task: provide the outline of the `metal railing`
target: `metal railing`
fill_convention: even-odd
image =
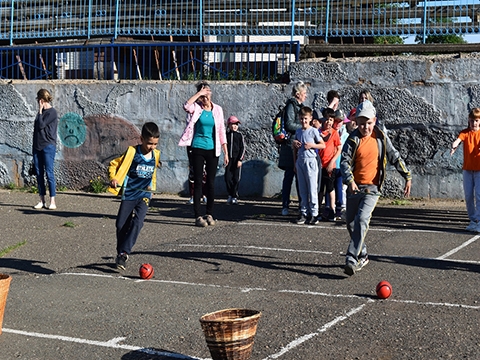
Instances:
[[[381,0],[170,0],[0,0],[0,39],[9,40],[11,45],[17,39],[62,38],[88,38],[100,36],[110,36],[114,39],[120,36],[195,36],[202,40],[204,36],[290,36],[292,41],[294,36],[318,36],[327,39],[333,37],[411,35],[469,34],[479,32],[480,0],[419,1]]]
[[[279,81],[286,73],[291,62],[298,61],[300,54],[300,43],[295,41],[293,42],[244,43],[157,43],[135,44],[80,45],[70,46],[66,45],[50,46],[28,46],[0,47],[0,79],[19,79],[23,80],[56,79],[139,80],[186,80],[209,79]]]

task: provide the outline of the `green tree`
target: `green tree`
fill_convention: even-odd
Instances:
[[[451,34],[449,35],[430,35],[426,37],[425,44],[464,44],[468,42],[462,37],[464,36]],[[423,38],[420,34],[415,37],[415,42],[420,43],[422,43]]]
[[[379,37],[374,37],[374,44],[404,44],[402,37],[398,36],[383,36]]]

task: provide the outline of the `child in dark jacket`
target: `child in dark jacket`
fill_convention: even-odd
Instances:
[[[230,160],[225,169],[225,179],[228,195],[227,204],[238,204],[238,190],[241,173],[242,162],[245,154],[245,144],[243,135],[238,130],[240,122],[236,116],[230,116],[227,121],[228,130],[227,131],[227,147]]]

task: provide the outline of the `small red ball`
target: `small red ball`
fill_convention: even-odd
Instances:
[[[386,299],[390,297],[392,293],[392,288],[391,284],[387,281],[382,281],[378,283],[376,287],[376,293],[379,299]]]
[[[139,274],[142,279],[150,279],[152,278],[154,274],[154,270],[151,264],[145,263],[146,264],[142,264],[139,269]]]

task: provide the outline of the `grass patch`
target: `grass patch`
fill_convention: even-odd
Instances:
[[[76,226],[72,221],[68,221],[63,224],[64,227],[74,228]]]
[[[100,193],[104,193],[107,191],[107,187],[105,184],[105,180],[98,176],[97,178],[90,180],[89,187],[89,191],[97,194]]]
[[[389,204],[394,205],[401,206],[410,205],[412,204],[411,201],[403,199],[396,199],[390,202],[392,203]]]
[[[0,258],[14,250],[26,244],[26,242],[25,240],[19,243],[8,247],[2,250],[0,250]]]

